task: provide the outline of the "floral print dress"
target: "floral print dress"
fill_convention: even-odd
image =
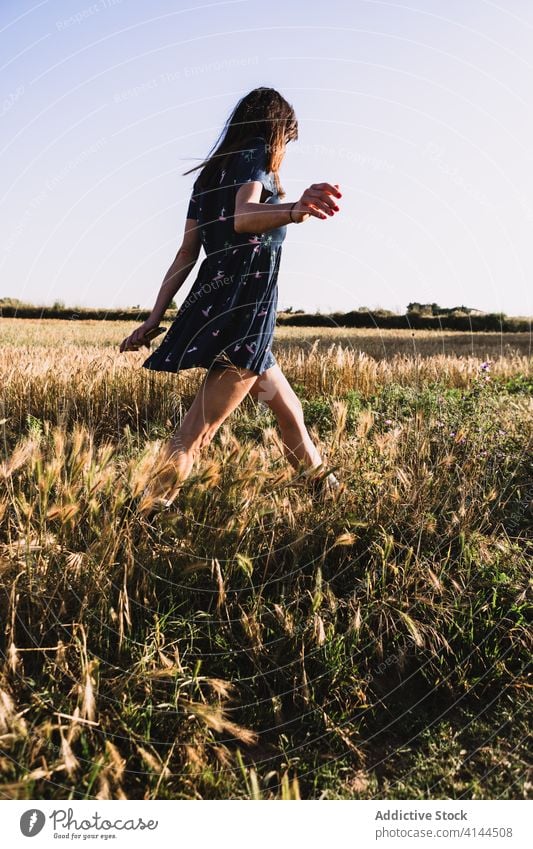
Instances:
[[[286,225],[260,233],[235,233],[233,225],[235,198],[239,187],[245,182],[258,181],[262,183],[261,203],[280,203],[272,172],[267,172],[267,146],[264,137],[256,136],[231,157],[216,175],[211,187],[202,191],[195,180],[186,217],[197,220],[205,255],[193,285],[161,343],[142,364],[145,369],[173,372],[194,367],[210,368],[217,357],[250,370],[259,375],[277,363],[270,347],[275,327],[278,291],[277,280]]]

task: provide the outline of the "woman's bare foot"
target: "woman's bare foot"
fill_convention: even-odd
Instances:
[[[151,472],[150,480],[143,490],[139,507],[140,512],[155,510],[171,506],[179,491],[182,481],[178,478],[176,467],[168,453],[166,457],[156,459],[156,461]]]

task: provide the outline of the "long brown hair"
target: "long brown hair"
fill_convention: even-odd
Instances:
[[[197,179],[197,183],[200,188],[208,188],[213,175],[222,168],[232,153],[245,148],[248,141],[258,135],[263,136],[266,141],[267,158],[266,171],[273,171],[275,186],[281,199],[286,194],[280,183],[278,171],[284,156],[287,142],[298,138],[298,123],[292,106],[275,89],[267,87],[259,87],[252,90],[239,101],[227,121],[217,141],[204,161],[182,174],[186,175],[201,168],[201,172]]]

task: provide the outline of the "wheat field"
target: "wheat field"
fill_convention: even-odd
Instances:
[[[532,783],[527,743],[530,720],[530,597],[533,503],[531,336],[524,334],[278,328],[272,349],[300,398],[311,435],[344,486],[337,500],[311,494],[288,466],[272,413],[248,397],[222,426],[179,493],[179,508],[146,517],[137,506],[159,446],[178,424],[198,388],[203,368],[172,375],[140,369],[147,350],[120,355],[117,347],[133,326],[117,322],[2,319],[1,330],[0,587],[1,644],[0,695],[0,795],[4,798],[167,799],[530,798]]]

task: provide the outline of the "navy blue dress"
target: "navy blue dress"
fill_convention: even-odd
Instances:
[[[258,181],[262,182],[261,202],[275,204],[280,202],[274,182],[273,171],[267,172],[267,148],[265,138],[258,136],[246,143],[240,151],[233,153],[223,168],[216,172],[210,188],[200,190],[195,180],[186,217],[197,219],[206,256],[201,265],[196,280],[160,344],[141,365],[148,369],[173,372],[194,367],[210,368],[214,359],[220,355],[237,366],[247,368],[259,375],[277,363],[270,347],[275,328],[278,291],[277,280],[286,225],[261,233],[235,233],[233,226],[235,198],[239,187],[245,182]]]

